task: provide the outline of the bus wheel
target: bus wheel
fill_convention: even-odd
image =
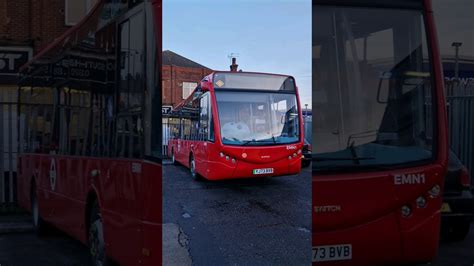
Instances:
[[[30,197],[31,201],[31,208],[32,222],[35,230],[38,235],[44,235],[47,231],[47,226],[45,222],[42,219],[39,212],[38,202],[36,186],[33,182],[31,188],[31,193]]]
[[[174,149],[172,149],[172,154],[171,161],[172,159],[172,164],[176,165],[177,163],[175,157]]]
[[[198,173],[196,171],[196,165],[193,155],[191,155],[190,158],[189,166],[190,168],[190,172],[192,176],[195,180],[200,180]]]
[[[452,222],[448,224],[448,228],[444,230],[444,238],[448,241],[456,242],[461,241],[462,241],[466,238],[469,233],[470,227],[470,220],[461,220],[463,221],[458,221]]]
[[[105,250],[105,244],[103,232],[103,226],[102,219],[99,207],[97,201],[95,201],[91,209],[90,214],[89,239],[88,238],[91,259],[92,265],[99,266],[104,266],[111,265],[106,255]]]

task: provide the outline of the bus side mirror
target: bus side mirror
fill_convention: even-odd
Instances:
[[[379,79],[378,87],[377,92],[377,102],[381,104],[385,104],[388,103],[389,99],[389,87],[383,87],[382,85],[385,79],[386,80],[390,80],[392,76],[392,74],[390,71],[386,71],[382,73]]]

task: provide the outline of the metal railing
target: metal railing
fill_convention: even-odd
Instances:
[[[458,80],[452,79],[445,82],[447,98],[446,102],[448,118],[450,149],[456,154],[463,164],[467,167],[470,172],[470,176],[474,178],[474,94],[474,79],[460,79]]]
[[[12,89],[4,89],[0,90],[0,151],[2,155],[0,158],[0,212],[3,211],[14,208],[16,205],[17,198],[16,191],[16,174],[18,143],[18,134],[17,123],[18,119],[17,114],[17,101],[16,90]]]

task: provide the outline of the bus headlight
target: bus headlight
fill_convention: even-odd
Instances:
[[[289,157],[288,155],[288,159],[291,160],[292,158],[291,154]]]
[[[245,158],[243,159],[247,158],[247,153],[242,153],[242,158]]]
[[[411,214],[411,210],[409,206],[405,205],[403,207],[402,205],[401,212],[403,217],[409,217]]]
[[[301,154],[302,152],[302,150],[300,148],[298,151],[298,154]]]
[[[224,153],[223,152],[219,152],[221,153],[219,154],[222,159],[224,157]]]
[[[434,186],[428,191],[429,195],[433,198],[438,197],[440,194],[441,190],[439,185],[436,185]]]
[[[228,156],[226,156],[226,160],[229,161],[230,157]]]
[[[232,163],[236,164],[234,163],[236,163],[236,159],[234,158],[232,158]]]
[[[422,208],[426,207],[426,199],[422,196],[421,196],[416,199],[416,203],[418,208]]]
[[[294,152],[293,157],[296,157],[298,155],[295,153]]]

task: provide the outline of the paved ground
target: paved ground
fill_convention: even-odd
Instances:
[[[440,266],[448,265],[449,266],[474,266],[474,224],[471,224],[471,227],[469,235],[464,241],[460,242],[441,242],[438,257],[433,265]]]
[[[53,232],[49,235],[44,237],[39,237],[31,232],[28,233],[18,233],[0,234],[0,266],[42,266],[61,265],[76,266],[89,265],[88,252],[87,248],[79,242],[59,232]]]
[[[164,225],[163,244],[165,265],[250,265],[309,265],[310,257],[310,194],[309,168],[300,175],[265,179],[216,182],[199,182],[193,181],[184,167],[178,166],[166,165],[164,179]],[[25,217],[16,217],[20,230],[7,230],[0,234],[0,266],[33,266],[66,265],[71,266],[88,265],[88,249],[79,242],[62,233],[54,231],[48,236],[39,237],[29,230],[23,230],[26,226]],[[465,242],[441,242],[438,258],[432,265],[437,266],[474,266],[474,223]],[[0,228],[11,225],[13,220],[6,216],[0,216]]]
[[[310,232],[311,220],[311,175],[310,168],[306,168],[299,176],[288,176],[260,179],[211,182],[202,182],[194,181],[184,166],[165,165],[163,178],[164,208],[164,223],[175,224],[187,237],[184,247],[188,250],[188,255],[194,265],[257,265],[308,265],[311,260],[311,236]]]
[[[0,234],[0,266],[25,266],[32,265],[36,266],[63,265],[74,266],[87,265],[88,261],[88,254],[87,248],[77,241],[59,232],[55,232],[50,236],[38,238],[34,233],[20,233]],[[474,225],[473,225],[469,236],[464,242],[441,243],[439,255],[435,263],[431,264],[437,266],[472,266],[474,263]],[[165,259],[166,265],[188,265],[192,263],[188,260],[187,249],[181,249],[175,245],[176,235],[180,235],[179,230],[175,225],[164,225],[164,248],[172,251],[175,256],[169,256],[168,260]],[[187,236],[181,233],[179,242],[186,246]],[[305,264],[291,263],[291,265],[309,265]],[[250,263],[242,263],[242,259],[239,264],[243,264],[247,265]],[[245,243],[238,243],[235,245],[241,245]],[[173,246],[166,248],[167,245]]]

